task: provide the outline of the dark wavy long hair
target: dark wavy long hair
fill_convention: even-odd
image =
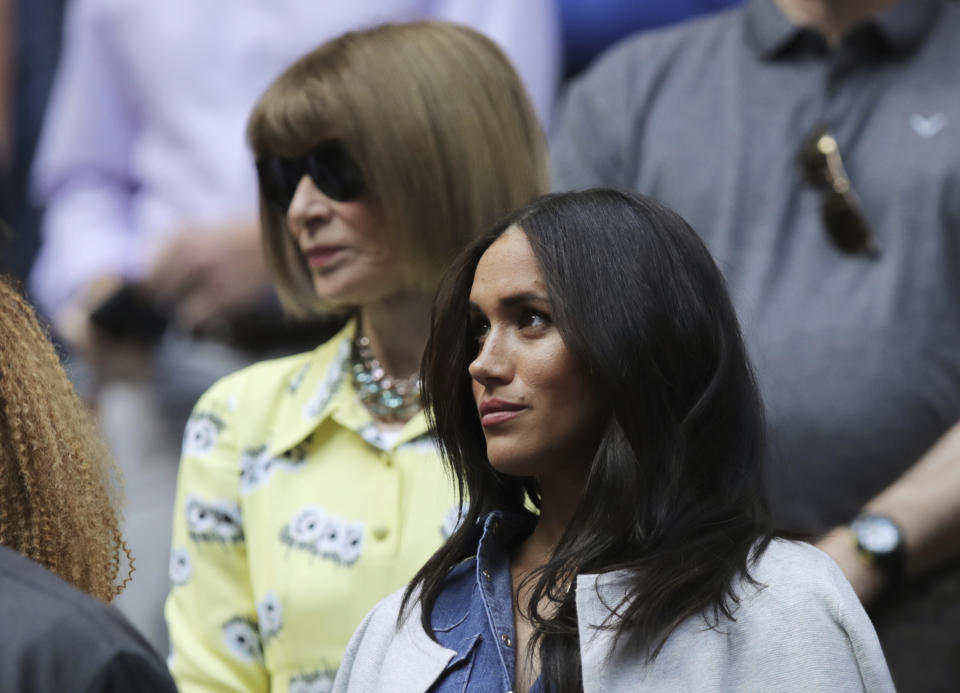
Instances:
[[[764,425],[761,401],[724,280],[704,244],[681,217],[651,199],[606,188],[544,196],[499,222],[461,254],[440,285],[422,368],[424,405],[460,494],[469,501],[461,526],[416,575],[405,593],[404,607],[419,589],[423,627],[429,634],[432,608],[452,567],[475,552],[477,520],[494,509],[524,514],[526,497],[539,504],[537,480],[501,475],[489,464],[467,368],[478,350],[468,321],[468,301],[476,267],[485,250],[508,228],[516,225],[526,234],[544,275],[555,321],[568,349],[587,371],[609,413],[600,443],[593,457],[579,506],[548,563],[532,576],[532,595],[524,610],[536,629],[530,652],[540,651],[542,678],[549,691],[576,691],[582,688],[574,590],[562,589],[577,575],[625,569],[633,578],[608,625],[620,637],[627,634],[639,657],[655,658],[670,633],[686,618],[705,612],[714,624],[733,616],[737,583],[749,577],[748,568],[770,540],[770,523],[760,475]]]

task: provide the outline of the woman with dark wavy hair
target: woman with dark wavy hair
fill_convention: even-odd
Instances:
[[[460,527],[423,567],[405,591],[380,602],[355,634],[337,679],[336,691],[402,690],[603,691],[636,690],[892,691],[892,684],[872,626],[839,569],[813,546],[772,538],[760,474],[763,427],[762,406],[723,279],[703,243],[680,217],[652,200],[624,192],[602,189],[543,197],[503,220],[462,254],[441,285],[423,364],[424,401],[461,498],[469,499]]]

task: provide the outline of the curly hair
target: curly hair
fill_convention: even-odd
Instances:
[[[107,603],[125,588],[133,571],[133,558],[120,532],[121,480],[93,419],[76,394],[61,365],[51,341],[30,306],[11,283],[0,276],[0,543],[34,560],[78,588]]]

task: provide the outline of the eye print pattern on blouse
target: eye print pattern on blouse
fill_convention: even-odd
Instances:
[[[303,414],[305,418],[311,419],[320,416],[335,394],[345,374],[345,368],[350,352],[350,339],[345,339],[341,343],[335,358],[329,367],[323,379],[319,384],[314,394],[304,407]]]
[[[281,603],[279,598],[274,592],[267,592],[262,601],[257,604],[257,609],[260,635],[263,643],[266,644],[271,638],[275,636],[281,631],[283,622],[282,609]]]
[[[336,669],[326,669],[307,673],[299,674],[291,678],[289,684],[288,693],[330,693],[333,688],[333,684],[336,674]]]
[[[252,619],[241,617],[234,617],[225,623],[222,628],[224,641],[228,650],[235,658],[245,662],[254,662],[262,660],[262,645],[257,630],[257,625]]]
[[[242,452],[240,460],[241,474],[239,487],[241,494],[245,495],[262,486],[267,482],[274,472],[280,469],[289,472],[293,472],[302,468],[306,460],[306,451],[311,439],[309,438],[280,456],[273,457],[268,454],[268,448],[265,444],[255,448],[250,448]]]
[[[238,505],[222,499],[204,500],[196,496],[188,496],[185,508],[189,536],[195,541],[202,541],[226,543],[238,543],[244,540],[241,515]]]
[[[418,454],[435,454],[439,455],[439,449],[434,438],[427,433],[412,440],[405,442],[398,447],[398,451],[412,452]]]
[[[182,456],[205,457],[213,450],[219,435],[225,425],[222,419],[212,412],[194,412],[189,418],[186,424],[182,447]]]
[[[300,509],[280,532],[280,541],[289,546],[335,562],[344,566],[350,566],[358,560],[363,550],[365,531],[365,524],[360,521],[351,522],[342,517],[327,513],[321,506],[309,505]]]
[[[365,442],[378,449],[384,451],[391,451],[391,444],[383,437],[379,428],[374,424],[370,423],[362,427],[357,433]]]
[[[182,547],[172,549],[169,568],[169,577],[172,584],[176,586],[180,586],[186,584],[190,579],[192,575],[192,564],[186,548]]]

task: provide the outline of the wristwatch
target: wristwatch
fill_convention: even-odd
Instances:
[[[869,563],[877,567],[884,575],[888,585],[897,582],[903,574],[905,552],[902,532],[897,524],[890,518],[885,515],[862,513],[852,521],[850,528],[855,538],[858,551]]]

